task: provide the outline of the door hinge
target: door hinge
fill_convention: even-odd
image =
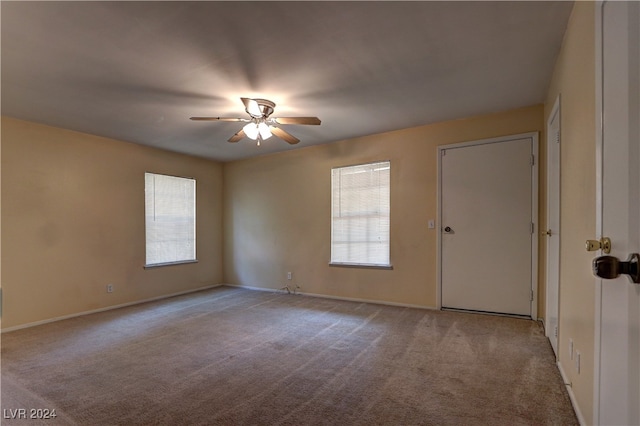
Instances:
[[[533,222],[531,222],[530,225],[530,234],[532,234],[533,235],[535,231],[535,226]]]
[[[530,300],[531,301],[533,302],[534,300],[534,291],[532,290],[531,289]]]
[[[530,165],[533,166],[535,165],[535,155],[532,154],[530,160]]]

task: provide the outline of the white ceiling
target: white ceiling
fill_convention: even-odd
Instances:
[[[573,3],[569,2],[310,2],[1,2],[1,52],[2,114],[55,126],[224,161],[231,160],[535,104],[543,102]],[[277,103],[274,116],[319,116],[322,126],[283,126],[302,141],[294,147],[274,137],[259,146],[247,138],[234,145],[225,141],[241,127],[241,123],[189,121],[189,116],[246,116],[240,97],[264,97]]]

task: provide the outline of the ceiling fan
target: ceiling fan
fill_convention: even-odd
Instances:
[[[247,124],[230,138],[228,142],[237,142],[244,138],[245,136],[257,141],[258,147],[261,141],[269,138],[274,135],[282,139],[290,144],[297,144],[300,140],[294,136],[277,126],[278,125],[298,124],[299,125],[321,125],[320,119],[316,117],[270,117],[274,111],[276,104],[270,100],[245,98],[240,98],[245,106],[245,110],[251,118],[204,117],[190,117],[191,120],[198,121],[220,121],[243,122]]]

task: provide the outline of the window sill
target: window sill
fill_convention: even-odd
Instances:
[[[374,269],[393,270],[393,266],[390,264],[386,265],[376,264],[368,264],[350,263],[346,263],[330,262],[328,266],[335,267],[357,268],[370,269]]]
[[[173,262],[169,262],[152,264],[146,264],[144,265],[144,269],[150,269],[158,267],[162,267],[166,266],[177,265],[185,264],[198,263],[198,262],[197,258],[193,260],[189,260]]]

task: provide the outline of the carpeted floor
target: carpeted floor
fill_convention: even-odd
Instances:
[[[578,424],[550,348],[539,324],[528,320],[482,315],[414,309],[224,287],[2,334],[2,425],[48,424],[107,425],[195,424],[226,425],[571,425]],[[32,409],[56,410],[52,420],[6,419],[24,408],[29,418]]]

